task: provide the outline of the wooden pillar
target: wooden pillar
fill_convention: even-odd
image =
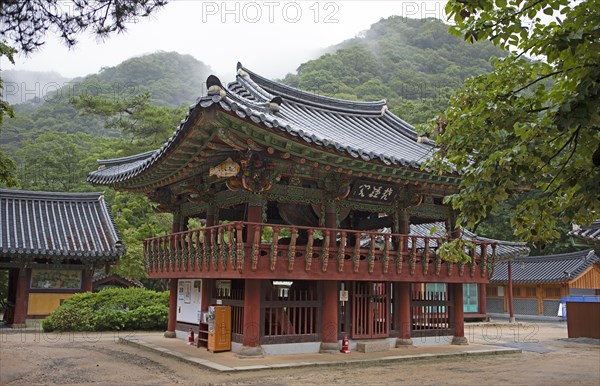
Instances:
[[[409,216],[405,211],[400,214],[398,227],[400,235],[409,235],[410,233],[410,220]],[[403,240],[403,247],[400,249],[403,251],[408,251],[408,237],[405,237],[401,240]]]
[[[18,274],[16,286],[15,303],[12,325],[13,328],[21,327],[25,327],[27,315],[28,307],[29,283],[30,269],[20,268]]]
[[[255,357],[263,355],[263,351],[260,345],[261,326],[262,296],[261,288],[262,280],[256,279],[245,279],[244,301],[243,334],[243,345],[238,355],[244,357]],[[258,201],[248,203],[247,216],[247,221],[254,223],[262,223],[262,212],[263,202]],[[254,229],[250,227],[247,231],[246,240],[249,245],[253,244],[255,234]]]
[[[537,285],[536,288],[536,294],[538,305],[538,313],[539,315],[543,315],[544,314],[543,305],[543,288],[541,285]]]
[[[322,339],[320,352],[335,353],[339,353],[338,336],[338,314],[339,310],[338,299],[338,284],[337,280],[324,280],[322,288],[323,299],[322,304],[322,322],[321,326],[322,334]],[[327,204],[325,212],[325,228],[336,228],[336,208],[335,201]],[[330,234],[330,246],[336,247],[336,239],[335,234]]]
[[[92,292],[93,290],[93,274],[94,270],[93,267],[84,267],[83,271],[82,272],[82,290],[85,292]]]
[[[261,310],[262,298],[261,285],[262,281],[258,279],[245,279],[244,303],[243,334],[243,345],[238,355],[244,357],[255,357],[263,355],[263,351],[260,345],[261,323]]]
[[[413,343],[411,337],[411,327],[412,323],[411,318],[411,283],[405,282],[396,283],[395,289],[397,289],[395,295],[399,300],[399,307],[398,311],[399,315],[399,336],[396,341],[396,347],[405,346],[411,346]]]
[[[262,215],[263,205],[267,204],[260,201],[255,202],[249,202],[247,210],[247,221],[253,223],[262,223]],[[247,238],[247,242],[251,245],[254,240],[254,230],[251,226],[248,230]]]
[[[211,206],[207,209],[206,214],[206,227],[210,227],[215,225],[215,208],[212,206]]]
[[[165,331],[164,336],[167,338],[176,338],[175,328],[176,330],[177,310],[178,280],[178,278],[171,278],[169,284],[169,288],[170,292],[169,297],[169,309],[167,331]],[[182,223],[182,218],[180,210],[176,210],[173,214],[172,233],[176,233],[181,231]]]
[[[169,298],[169,309],[167,331],[163,334],[167,338],[176,338],[175,328],[176,330],[177,308],[178,278],[171,278],[169,284],[169,291],[170,289]]]
[[[201,286],[201,303],[200,312],[207,312],[210,304],[212,292],[214,284],[214,279],[203,278]]]
[[[513,292],[512,271],[512,265],[510,261],[508,263],[508,299],[509,317],[509,321],[510,323],[514,323],[515,321],[513,305]]]
[[[478,305],[479,311],[482,315],[487,316],[487,290],[486,285],[485,283],[481,283],[479,284],[478,285]]]
[[[464,335],[464,315],[463,292],[463,283],[453,283],[449,285],[453,297],[454,315],[454,336],[452,342],[453,345],[467,345],[468,341]]]

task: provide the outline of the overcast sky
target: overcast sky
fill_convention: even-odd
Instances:
[[[46,45],[39,51],[27,57],[18,56],[13,67],[4,58],[1,64],[2,69],[13,69],[43,71],[55,71],[67,77],[75,77],[97,72],[101,67],[114,66],[128,58],[162,50],[189,54],[209,65],[217,75],[226,81],[234,77],[236,61],[241,61],[247,68],[270,77],[283,77],[286,73],[295,71],[298,65],[314,57],[324,48],[355,36],[382,18],[397,15],[414,18],[443,17],[444,2],[427,0],[421,1],[392,0],[388,1],[321,1],[309,0],[287,1],[231,1],[175,0],[149,18],[142,18],[135,24],[130,24],[126,33],[111,36],[107,41],[100,42],[87,35],[80,36],[78,45],[69,50],[53,36],[48,37]]]

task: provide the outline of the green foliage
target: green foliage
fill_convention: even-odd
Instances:
[[[537,190],[528,192],[524,192],[498,204],[498,208],[488,214],[486,218],[479,222],[473,230],[478,235],[501,240],[514,241],[520,241],[518,237],[514,235],[514,229],[511,225],[511,219],[517,206],[525,200],[539,198],[544,193]],[[558,254],[571,252],[582,249],[573,245],[568,233],[571,229],[570,225],[558,222],[553,230],[560,236],[551,243],[547,244],[536,244],[528,243],[532,256]]]
[[[139,279],[145,278],[143,240],[152,237],[166,234],[171,230],[172,215],[156,213],[153,205],[146,197],[124,192],[116,192],[112,202],[111,209],[114,220],[121,237],[127,249],[125,254],[120,258],[119,262],[112,270],[113,272],[128,278]]]
[[[186,111],[186,108],[173,108],[150,105],[151,94],[148,92],[120,98],[108,98],[89,95],[82,95],[72,99],[72,104],[80,111],[86,114],[105,117],[105,129],[116,129],[121,133],[135,139],[142,145],[152,149],[158,147],[167,140]]]
[[[8,296],[9,274],[9,270],[3,269],[4,270],[0,270],[0,312],[4,312],[4,308],[7,302]]]
[[[168,292],[158,292],[137,288],[118,289],[113,287],[94,293],[79,293],[68,299],[58,308],[51,313],[42,323],[43,331],[91,331],[114,330],[160,330],[166,327],[168,315]]]
[[[440,150],[428,166],[441,172],[450,171],[450,164],[462,171],[461,191],[448,199],[460,212],[459,222],[470,229],[498,207],[499,203],[525,190],[538,189],[541,193],[519,203],[511,217],[511,225],[517,236],[539,247],[561,236],[557,229],[570,223],[589,224],[600,212],[600,68],[600,0],[590,0],[574,3],[563,0],[542,0],[534,2],[504,1],[455,0],[448,3],[447,11],[457,24],[450,29],[470,41],[489,39],[501,48],[511,48],[509,57],[494,60],[495,72],[470,79],[452,98],[444,117],[433,122],[429,129],[440,134],[437,139]],[[558,16],[558,21],[543,23],[539,17],[542,13]],[[533,55],[544,59],[539,61],[525,60],[524,55]],[[530,27],[524,27],[525,19],[533,21]]]
[[[471,262],[471,256],[467,251],[475,247],[473,243],[462,238],[458,238],[453,240],[442,243],[438,248],[437,253],[440,257],[441,260],[454,263],[467,263]]]
[[[5,185],[10,187],[17,185],[17,180],[15,174],[15,163],[7,154],[0,150],[0,186]],[[5,114],[10,118],[14,118],[14,109],[7,103],[3,97],[3,82],[0,77],[0,135]],[[15,49],[0,41],[0,59],[4,56],[6,56],[10,62],[14,64],[14,56],[17,52]]]
[[[16,164],[14,160],[9,157],[6,153],[0,151],[0,186],[14,187],[18,184],[18,180],[16,176]]]
[[[10,117],[14,117],[14,113],[12,108],[5,100],[2,96],[3,82],[0,77],[0,129],[2,124],[4,115],[6,114]],[[0,60],[4,56],[6,56],[10,63],[14,64],[14,55],[18,52],[14,48],[9,46],[0,40]]]
[[[49,131],[36,138],[24,141],[21,148],[17,153],[17,158],[21,162],[18,173],[22,188],[32,190],[68,191],[90,191],[93,187],[85,181],[87,171],[95,169],[96,158],[89,155],[95,155],[111,147],[109,142],[115,143],[115,141],[100,142],[89,135],[83,133],[71,134]]]

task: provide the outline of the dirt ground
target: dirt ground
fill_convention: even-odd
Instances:
[[[67,384],[142,385],[190,384],[267,385],[345,384],[382,385],[410,384],[461,385],[516,385],[558,385],[571,384],[600,385],[600,345],[597,340],[583,339],[567,339],[566,325],[557,323],[537,323],[520,325],[496,324],[467,325],[466,334],[471,342],[519,347],[524,350],[522,354],[418,360],[398,363],[340,365],[321,367],[266,370],[224,374],[198,368],[152,352],[117,343],[117,335],[110,333],[84,335],[80,333],[58,335],[6,330],[0,330],[0,385]]]

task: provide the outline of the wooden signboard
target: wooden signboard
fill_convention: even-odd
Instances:
[[[352,187],[348,199],[350,200],[357,201],[380,204],[391,204],[399,190],[397,186],[390,184],[365,180],[357,180]]]

